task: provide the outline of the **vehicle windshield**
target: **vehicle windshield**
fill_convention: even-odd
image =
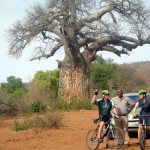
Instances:
[[[129,95],[131,96],[126,96],[128,97],[135,103],[139,100],[139,96],[137,95]]]

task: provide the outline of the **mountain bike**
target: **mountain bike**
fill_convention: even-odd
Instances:
[[[142,127],[140,129],[140,135],[139,133],[140,136],[139,141],[140,139],[139,143],[141,150],[145,150],[146,142],[146,134],[147,136],[146,132],[148,129],[147,125],[148,126],[150,126],[150,114],[145,115],[147,114],[143,115],[140,115],[143,119]]]
[[[106,135],[106,148],[114,149],[118,149],[122,147],[124,143],[125,138],[124,133],[122,129],[114,126],[111,122],[111,118],[109,121],[105,123],[102,135],[102,138],[103,140]],[[93,120],[95,125],[96,123],[97,125],[95,129],[93,129],[89,130],[86,135],[86,144],[89,150],[95,150],[99,147],[100,143],[98,142],[98,138],[99,122],[99,118]]]

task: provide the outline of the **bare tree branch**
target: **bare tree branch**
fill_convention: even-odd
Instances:
[[[27,10],[27,16],[21,21],[17,21],[8,31],[9,42],[10,46],[9,49],[9,54],[17,58],[19,58],[22,54],[22,52],[26,46],[31,44],[32,41],[36,41],[41,45],[39,41],[43,42],[43,46],[36,45],[31,60],[39,59],[44,58],[48,58],[55,55],[56,51],[57,51],[62,47],[64,47],[65,58],[67,56],[69,60],[75,64],[79,62],[79,58],[81,59],[88,59],[85,54],[90,52],[90,57],[94,58],[97,51],[101,51],[105,50],[114,52],[116,55],[121,56],[121,54],[126,54],[139,46],[146,44],[150,44],[150,11],[146,8],[141,0],[110,0],[100,1],[98,4],[96,0],[91,1],[89,0],[78,1],[72,0],[65,0],[63,1],[47,1],[46,5],[37,4]],[[85,60],[81,61],[85,63]]]
[[[62,43],[58,43],[51,51],[49,54],[42,54],[42,56],[40,55],[41,56],[36,56],[36,55],[32,57],[33,58],[29,60],[32,61],[37,59],[41,60],[40,59],[44,57],[46,58],[50,58],[49,57],[53,56],[58,49],[64,45]]]

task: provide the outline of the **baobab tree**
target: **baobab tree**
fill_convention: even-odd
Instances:
[[[88,98],[90,94],[89,85],[90,69],[90,65],[98,51],[106,51],[114,53],[119,56],[122,54],[128,54],[134,49],[145,44],[150,44],[150,11],[144,5],[145,3],[141,0],[46,0],[45,5],[36,3],[26,11],[26,17],[21,20],[16,21],[7,31],[9,39],[9,55],[19,58],[27,45],[36,40],[35,48],[32,52],[32,56],[31,60],[46,58],[47,59],[55,55],[57,51],[64,51],[64,57],[62,61],[58,60],[58,67],[60,71],[59,96],[64,99],[68,99],[72,97],[76,97],[80,98],[83,97]]]

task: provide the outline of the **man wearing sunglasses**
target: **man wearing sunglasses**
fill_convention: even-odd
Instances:
[[[117,112],[113,104],[109,99],[109,92],[108,90],[104,90],[102,91],[103,97],[102,99],[96,99],[96,98],[98,94],[98,90],[96,90],[94,95],[91,101],[91,103],[98,106],[99,110],[99,114],[100,124],[98,134],[98,142],[102,142],[102,132],[105,122],[106,122],[110,119],[111,115],[111,110],[116,116],[117,114]]]
[[[134,106],[134,103],[130,98],[123,96],[123,92],[120,88],[117,92],[117,96],[111,99],[111,100],[114,104],[117,110],[117,115],[118,113],[119,118],[114,118],[115,124],[118,127],[122,128],[124,130],[125,136],[125,140],[124,144],[128,146],[130,146],[129,136],[128,131],[128,116],[126,116],[130,113]]]

